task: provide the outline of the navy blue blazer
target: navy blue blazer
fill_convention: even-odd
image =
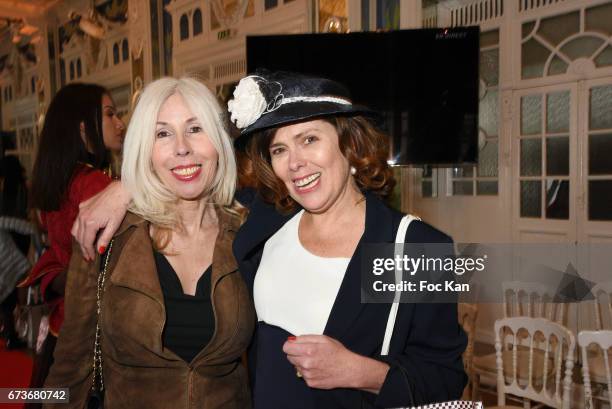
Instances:
[[[388,356],[379,356],[391,304],[361,304],[361,289],[360,251],[365,243],[394,243],[397,230],[403,214],[388,207],[374,194],[366,193],[365,230],[350,261],[324,331],[325,335],[336,339],[353,352],[386,362],[390,365],[390,370],[378,395],[351,389],[335,389],[331,390],[309,389],[311,402],[298,402],[300,391],[295,390],[295,371],[280,349],[288,334],[280,330],[278,334],[259,328],[249,352],[250,371],[256,409],[292,409],[304,407],[329,408],[365,408],[409,406],[458,399],[468,379],[463,368],[461,355],[467,345],[467,339],[458,322],[456,304],[400,304]],[[265,242],[295,214],[282,215],[251,192],[243,192],[237,198],[250,209],[249,217],[235,236],[234,251],[240,269],[251,291]],[[406,243],[453,243],[450,237],[421,221],[413,221],[406,235]],[[267,377],[264,387],[259,387],[257,377]],[[257,356],[267,361],[256,364]]]

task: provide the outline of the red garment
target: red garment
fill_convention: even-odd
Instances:
[[[47,288],[60,273],[68,268],[72,250],[72,237],[70,232],[73,224],[78,214],[80,203],[90,198],[105,188],[111,182],[111,178],[99,170],[85,165],[79,165],[69,185],[67,197],[61,205],[59,211],[41,212],[42,227],[47,231],[48,235],[49,248],[44,252],[32,269],[27,279],[19,285],[20,287],[32,285],[40,279],[41,292],[45,297]],[[57,337],[64,318],[64,297],[57,297],[52,299],[45,300],[51,308],[49,323],[50,332]]]

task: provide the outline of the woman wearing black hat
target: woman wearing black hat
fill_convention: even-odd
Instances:
[[[343,408],[408,406],[459,398],[466,380],[461,361],[466,339],[457,322],[456,306],[452,304],[402,304],[399,309],[388,354],[382,357],[381,350],[390,309],[389,304],[361,304],[360,254],[365,243],[393,243],[403,215],[387,207],[381,200],[393,187],[393,179],[386,162],[388,149],[387,138],[375,130],[367,117],[371,111],[351,103],[347,90],[339,84],[328,80],[287,73],[264,73],[242,79],[228,105],[232,120],[242,132],[236,143],[247,149],[256,182],[257,194],[252,201],[242,200],[250,209],[249,217],[236,236],[233,249],[241,271],[252,288],[258,317],[257,335],[250,353],[255,408]],[[406,242],[429,243],[452,243],[449,237],[423,222],[413,221],[406,235]],[[109,220],[94,214],[101,211],[99,207],[82,215],[75,231],[80,243],[93,243],[93,234],[84,226],[88,223],[103,227]]]

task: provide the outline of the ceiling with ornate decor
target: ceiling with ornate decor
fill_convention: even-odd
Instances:
[[[33,18],[42,17],[47,10],[61,1],[59,0],[0,0],[0,18],[5,19]]]
[[[14,44],[24,45],[23,43],[35,42],[41,37],[37,36],[39,30],[38,24],[45,16],[48,10],[60,2],[60,0],[0,0],[0,38],[8,36]]]

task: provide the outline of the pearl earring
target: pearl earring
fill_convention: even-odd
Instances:
[[[353,175],[354,176],[357,172],[356,168],[354,166],[350,166],[350,171],[351,175]]]

